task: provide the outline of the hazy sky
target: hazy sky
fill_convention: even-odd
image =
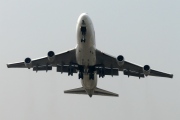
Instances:
[[[111,120],[180,120],[180,78],[179,74],[180,62],[180,12],[180,0],[112,0],[108,2],[104,0],[95,1],[89,0],[78,0],[71,2],[67,0],[0,0],[0,58],[0,120]],[[77,19],[82,12],[87,12],[91,18],[95,28],[96,36],[96,42],[98,49],[114,56],[123,55],[126,60],[142,65],[149,64],[154,69],[175,74],[173,79],[153,77],[148,77],[144,79],[140,79],[133,77],[128,78],[121,73],[119,77],[113,77],[107,76],[103,79],[99,79],[98,84],[99,88],[105,89],[119,94],[118,98],[112,97],[94,96],[90,99],[88,95],[72,95],[63,93],[64,90],[81,87],[81,84],[77,74],[69,78],[67,74],[57,73],[55,68],[49,72],[39,72],[37,73],[27,69],[8,69],[6,66],[7,63],[22,61],[27,57],[36,58],[46,56],[48,51],[52,50],[56,53],[75,47],[76,43],[76,35],[75,28]]]

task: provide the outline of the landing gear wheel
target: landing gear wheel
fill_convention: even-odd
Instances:
[[[94,80],[94,74],[92,73],[89,74],[89,79],[92,80]]]
[[[100,77],[104,78],[105,74],[104,73],[104,69],[102,67],[99,71],[99,78],[102,78]]]
[[[82,40],[80,41],[85,43],[85,39],[80,39]]]
[[[73,69],[68,69],[68,77],[69,75],[73,76]]]
[[[103,79],[105,75],[101,74],[99,74],[99,78],[101,78],[102,77]]]
[[[99,78],[102,77],[100,73],[99,75]]]
[[[79,73],[79,79],[83,79],[83,73]]]
[[[73,76],[73,73],[70,73],[69,71],[68,76],[70,75]]]

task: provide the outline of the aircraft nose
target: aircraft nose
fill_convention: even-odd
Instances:
[[[81,21],[83,21],[84,22],[88,20],[88,16],[87,13],[82,13],[80,16]]]
[[[91,24],[92,22],[90,18],[87,13],[84,13],[80,14],[80,15],[77,22],[79,24],[77,25],[83,26],[87,26]]]
[[[88,16],[87,13],[83,13],[79,16],[85,17],[83,16]]]

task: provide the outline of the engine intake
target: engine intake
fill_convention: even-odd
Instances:
[[[26,67],[30,69],[32,65],[32,62],[30,58],[28,56],[26,59],[25,57],[24,63]]]
[[[48,56],[48,60],[51,62],[53,62],[55,58],[55,53],[53,51],[49,51],[47,55]]]
[[[117,62],[119,66],[122,66],[124,63],[124,57],[121,55],[120,54],[117,58]]]
[[[147,76],[150,74],[150,66],[149,65],[145,65],[143,68],[144,75]]]

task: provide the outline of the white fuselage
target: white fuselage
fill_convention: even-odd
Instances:
[[[95,87],[96,89],[97,81],[97,75],[95,71],[94,76],[94,80],[90,80],[89,77],[88,70],[88,66],[94,66],[96,63],[96,50],[95,37],[95,33],[92,21],[86,13],[82,13],[79,17],[77,23],[76,30],[77,36],[77,40],[76,57],[77,62],[79,65],[83,65],[85,70],[83,79],[81,81],[82,85],[88,94],[93,94]],[[83,26],[87,27],[86,28],[85,42],[82,42],[81,40],[83,36],[81,31],[81,27]]]

